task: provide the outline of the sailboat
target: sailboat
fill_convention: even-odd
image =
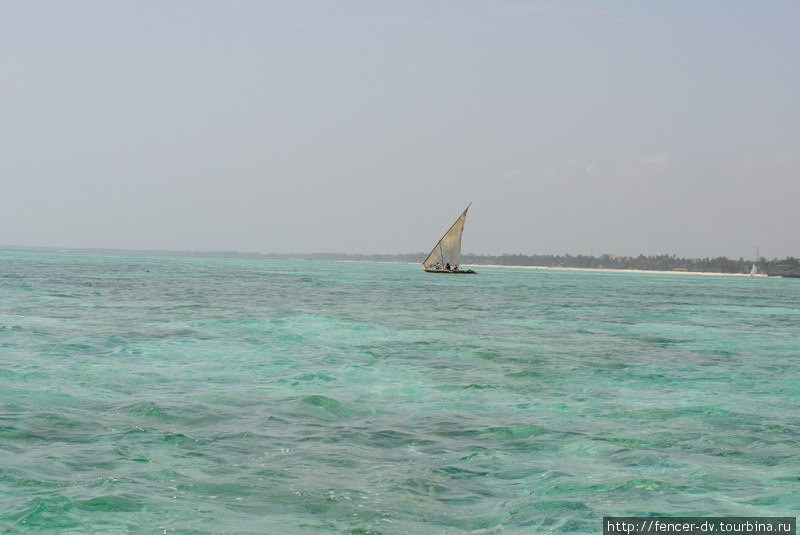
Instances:
[[[753,277],[757,275],[758,271],[755,262],[752,266],[750,273],[750,276]],[[757,245],[756,250],[756,252],[755,261],[758,262],[759,256],[759,248]]]
[[[461,252],[461,241],[465,220],[471,203],[456,220],[439,241],[427,257],[422,264],[424,271],[431,273],[466,274],[475,274],[476,272],[471,269],[463,270],[459,268]]]

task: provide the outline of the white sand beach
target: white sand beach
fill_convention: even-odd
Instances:
[[[753,275],[742,273],[699,272],[677,270],[673,271],[657,270],[622,269],[602,268],[551,267],[547,266],[522,266],[500,265],[469,265],[465,264],[461,267],[467,267],[478,270],[485,267],[496,268],[525,269],[538,270],[565,271],[607,272],[628,273],[663,274],[693,275],[708,276],[722,276],[764,278],[768,278],[767,274],[759,274]]]

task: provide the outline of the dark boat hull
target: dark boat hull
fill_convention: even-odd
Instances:
[[[431,273],[444,274],[477,274],[477,272],[471,269],[467,270],[446,270],[442,269],[438,270],[428,269],[423,268],[425,272]]]

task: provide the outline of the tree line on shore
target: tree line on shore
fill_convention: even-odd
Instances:
[[[693,259],[676,257],[676,255],[640,255],[635,257],[604,254],[600,256],[576,255],[537,255],[505,254],[497,256],[475,255],[462,255],[462,263],[494,264],[499,265],[589,268],[602,269],[621,269],[729,273],[750,273],[753,265],[757,268],[758,273],[775,275],[800,274],[800,260],[792,257],[769,260],[762,257],[755,261],[740,258],[736,260],[723,257]]]

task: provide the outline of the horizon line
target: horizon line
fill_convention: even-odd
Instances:
[[[0,250],[9,250],[43,252],[120,253],[143,254],[166,254],[195,255],[201,256],[205,254],[251,256],[278,256],[299,257],[313,255],[366,256],[398,256],[425,255],[425,251],[398,253],[351,253],[318,251],[314,252],[248,252],[233,250],[209,250],[147,249],[138,249],[103,247],[64,247],[48,246],[4,245],[0,244]],[[663,256],[672,257],[688,260],[700,260],[704,258],[723,258],[733,260],[737,260],[726,256],[682,257],[674,253],[646,254],[630,255],[611,253],[603,253],[599,255],[575,253],[507,253],[493,254],[469,252],[461,254],[464,256],[503,257],[508,256],[526,256],[555,257],[566,256],[596,258],[601,258],[605,256],[620,258],[657,257]],[[755,259],[747,259],[740,256],[738,260],[744,261],[779,260],[797,257],[788,255],[782,258],[776,257],[771,259],[761,256]]]

